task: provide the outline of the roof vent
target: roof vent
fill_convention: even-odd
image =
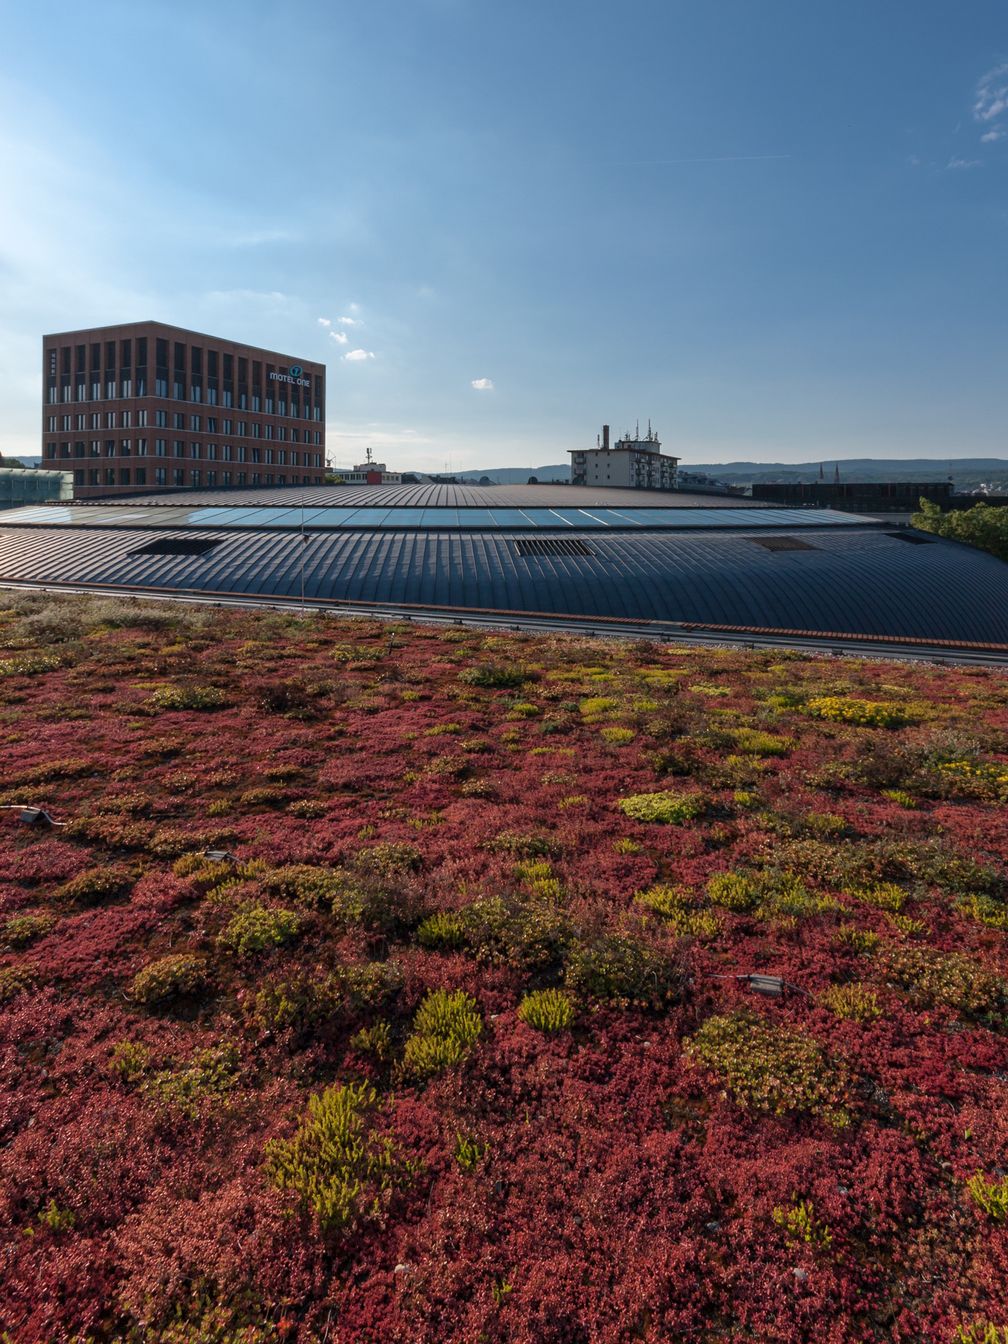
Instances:
[[[750,537],[746,539],[771,551],[811,551],[819,548],[799,538],[785,535],[762,537]]]
[[[128,556],[153,555],[203,555],[220,544],[219,540],[214,540],[178,537],[160,537],[139,548],[128,552]]]
[[[540,538],[516,540],[514,544],[518,554],[524,556],[593,556],[596,552],[584,542],[576,538]]]
[[[906,542],[913,545],[929,545],[934,544],[934,538],[925,536],[909,531],[897,531],[884,534],[888,537]]]

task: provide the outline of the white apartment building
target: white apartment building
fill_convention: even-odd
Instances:
[[[649,424],[646,436],[641,437],[638,426],[633,437],[627,432],[610,448],[609,425],[603,425],[601,438],[594,450],[571,450],[571,485],[604,486],[656,490],[674,490],[677,486],[678,457],[661,454],[661,443]]]

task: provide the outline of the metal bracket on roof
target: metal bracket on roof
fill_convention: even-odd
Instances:
[[[10,804],[8,805],[0,805],[0,810],[11,810],[19,813],[18,819],[19,823],[30,827],[47,828],[56,826],[63,827],[66,823],[56,821],[47,810],[30,805],[20,804]]]
[[[787,992],[809,994],[803,988],[778,976],[773,976],[756,973],[729,975],[718,975],[713,978],[734,980],[739,983],[745,984],[752,992],[774,998],[781,997]]]

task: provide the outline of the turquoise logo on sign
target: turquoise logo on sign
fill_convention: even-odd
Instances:
[[[303,370],[301,366],[295,366],[290,367],[288,372],[290,376],[297,378],[302,376]]]

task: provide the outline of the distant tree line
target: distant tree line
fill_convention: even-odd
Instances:
[[[1008,563],[1008,508],[979,503],[968,510],[943,512],[938,504],[921,497],[919,501],[920,511],[912,516],[912,523],[916,528],[950,539],[962,542],[984,550]]]

